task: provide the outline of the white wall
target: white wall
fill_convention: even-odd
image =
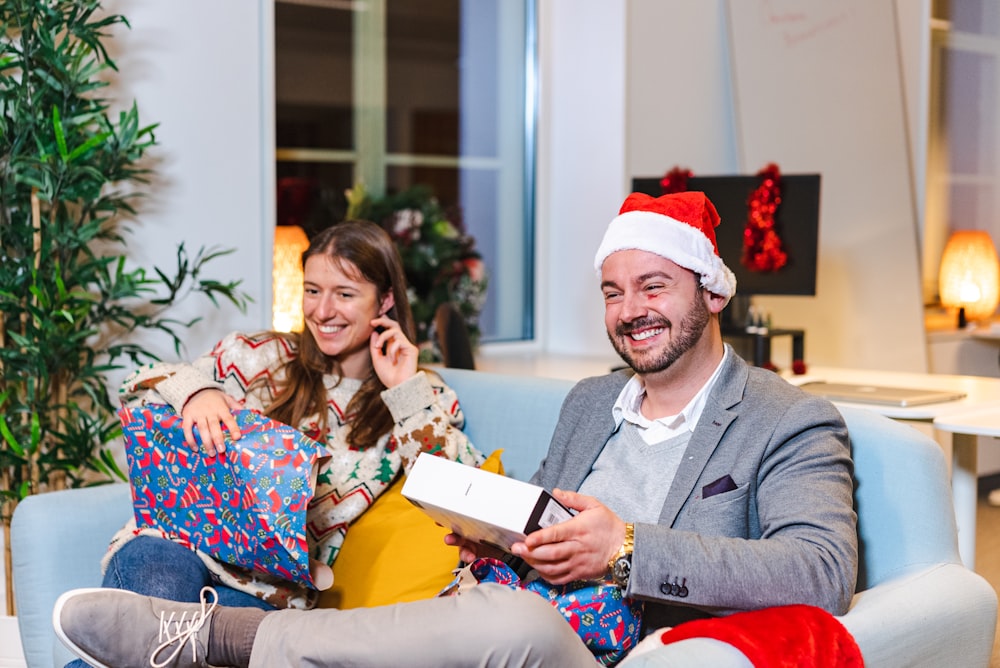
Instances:
[[[617,211],[625,189],[626,37],[624,0],[539,1],[540,108],[538,134],[537,224],[539,232],[539,265],[538,333],[544,349],[560,353],[582,355],[607,355],[611,350],[603,327],[603,308],[592,260],[607,222]]]
[[[632,0],[628,3],[627,76],[627,163],[626,186],[632,177],[659,176],[674,166],[691,169],[695,174],[708,175],[734,174],[739,171],[728,47],[726,36],[724,3],[686,0]]]
[[[189,332],[181,356],[186,359],[207,351],[227,330],[264,328],[270,313],[270,239],[262,231],[273,228],[273,154],[269,42],[270,0],[236,0],[145,2],[138,0],[114,0],[104,5],[107,12],[124,14],[132,28],[117,27],[107,44],[120,73],[111,75],[113,94],[119,107],[137,103],[142,124],[158,123],[157,146],[148,152],[155,173],[139,206],[140,214],[130,236],[129,255],[138,265],[174,268],[177,244],[183,242],[192,255],[202,246],[232,248],[235,252],[206,266],[206,278],[243,281],[243,289],[255,299],[245,316],[228,303],[216,310],[206,299],[190,298],[174,314],[186,318],[201,316],[205,319]],[[145,338],[165,359],[176,359],[175,351],[159,338]]]

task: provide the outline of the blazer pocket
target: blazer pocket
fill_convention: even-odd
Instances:
[[[737,490],[737,486],[730,475],[727,474],[712,482],[707,484],[702,487],[702,498],[706,499],[710,497],[725,493],[730,491]]]
[[[748,511],[749,484],[744,484],[736,489],[709,497],[701,499],[697,504],[697,523],[699,530],[708,535],[714,535],[736,537],[747,537],[749,524]]]

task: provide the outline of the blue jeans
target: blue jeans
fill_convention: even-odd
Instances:
[[[104,575],[102,587],[128,590],[145,595],[182,602],[199,602],[201,588],[211,586],[217,590],[220,605],[238,607],[254,607],[266,610],[275,610],[273,606],[254,596],[218,583],[196,553],[170,540],[149,536],[138,536],[129,541],[112,556]],[[79,659],[67,664],[66,668],[86,668],[90,665]]]

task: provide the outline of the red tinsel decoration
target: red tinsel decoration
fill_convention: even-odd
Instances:
[[[770,163],[757,174],[761,180],[760,184],[751,194],[748,200],[748,216],[743,235],[743,247],[740,262],[751,271],[760,272],[771,272],[779,270],[787,264],[788,258],[775,225],[775,214],[781,202],[781,177],[779,167],[774,163]],[[661,193],[664,195],[687,191],[689,178],[693,177],[693,172],[689,169],[676,166],[667,172],[660,180]]]
[[[775,229],[775,213],[781,202],[781,181],[779,167],[772,162],[758,173],[761,183],[748,198],[748,217],[743,236],[743,247],[741,263],[752,271],[761,272],[777,271],[787,263],[787,253],[783,250],[781,240]]]
[[[662,195],[678,193],[687,191],[687,184],[688,180],[692,175],[692,171],[688,169],[683,169],[679,167],[675,167],[664,175],[660,182],[661,190]]]

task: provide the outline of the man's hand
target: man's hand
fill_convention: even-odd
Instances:
[[[512,551],[537,570],[544,579],[553,584],[565,584],[576,580],[599,579],[607,576],[607,563],[623,544],[625,536],[625,522],[595,498],[568,491],[555,489],[552,495],[567,507],[578,511],[577,515],[569,520],[534,532],[527,536],[524,542],[514,544]]]
[[[194,434],[194,428],[197,427],[202,449],[209,458],[225,451],[224,426],[229,432],[231,439],[236,440],[242,436],[232,411],[242,407],[239,401],[222,391],[214,389],[206,389],[200,391],[188,400],[181,413],[183,420],[182,424],[186,442],[192,449],[197,450],[199,446]]]

